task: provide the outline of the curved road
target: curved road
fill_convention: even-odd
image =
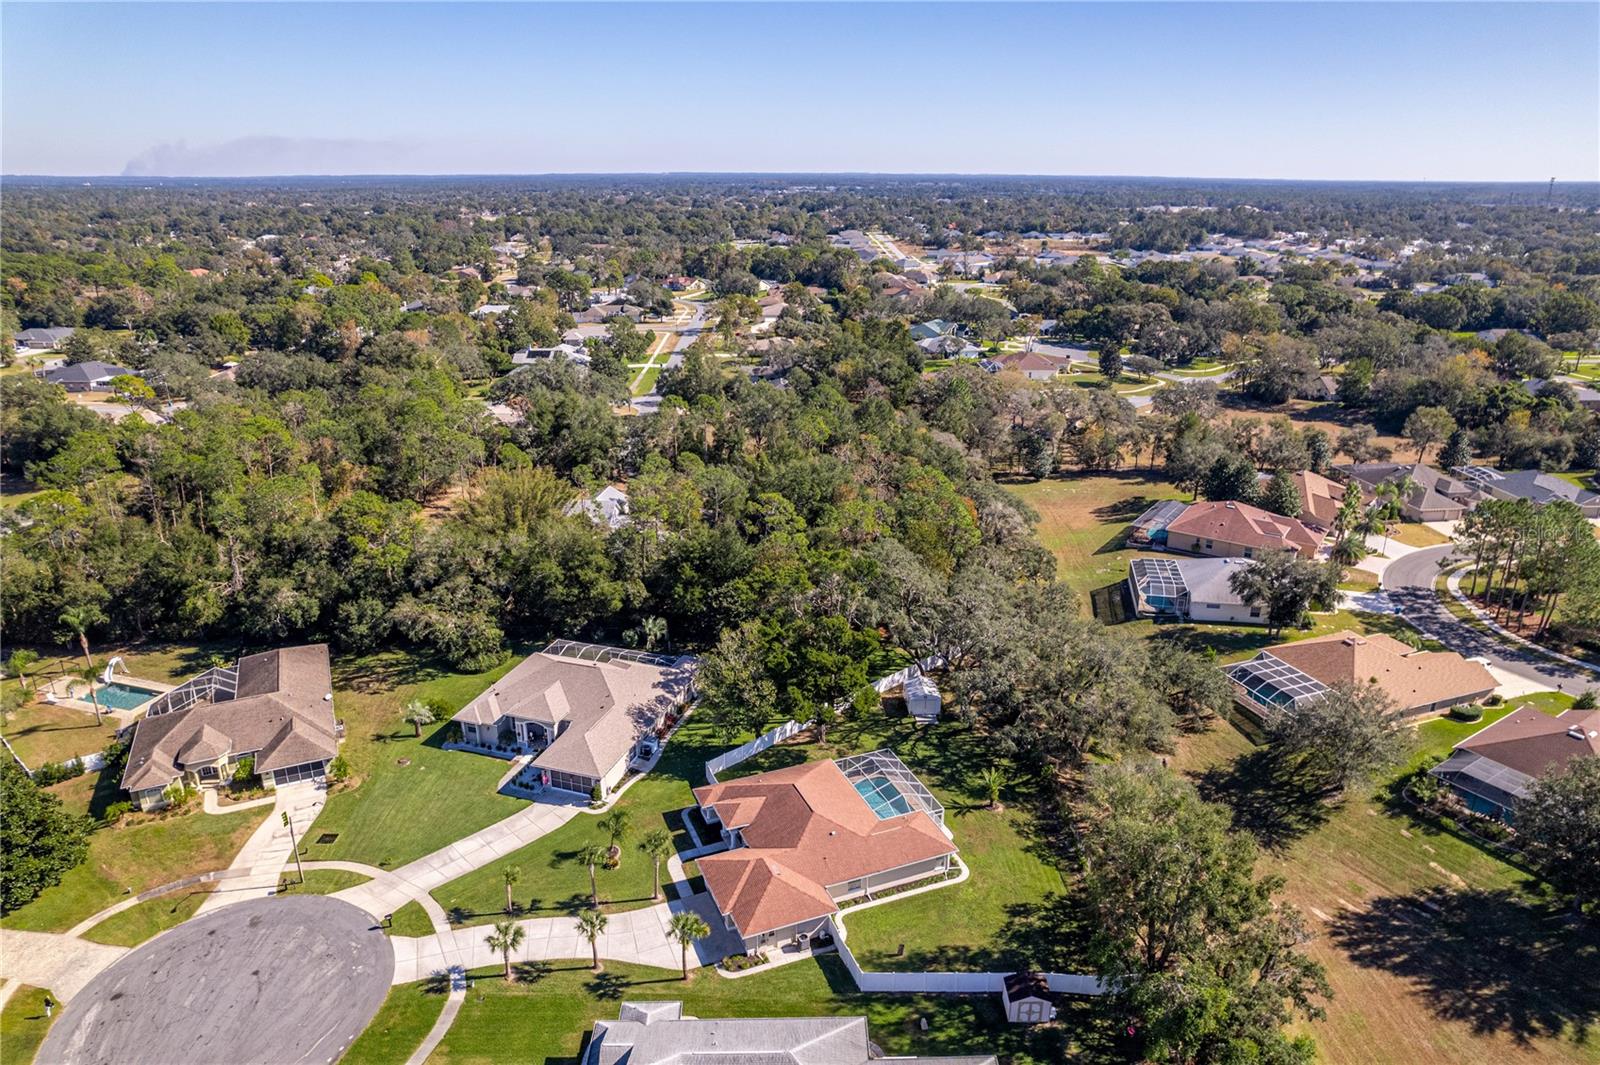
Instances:
[[[1403,609],[1404,617],[1418,628],[1464,656],[1485,658],[1495,668],[1549,689],[1577,692],[1594,685],[1597,677],[1590,671],[1549,658],[1530,649],[1525,649],[1475,628],[1452,615],[1439,600],[1433,587],[1441,565],[1454,552],[1454,545],[1447,544],[1410,553],[1391,561],[1380,578],[1383,591]]]

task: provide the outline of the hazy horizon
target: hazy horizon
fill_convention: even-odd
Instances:
[[[1163,177],[1206,180],[1486,183],[1600,180],[1600,5],[1555,3],[959,4],[40,4],[1,5],[0,171],[12,176],[140,178],[749,174]]]

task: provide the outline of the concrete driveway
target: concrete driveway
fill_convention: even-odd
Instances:
[[[395,956],[387,937],[356,907],[320,896],[290,896],[239,902],[213,914],[191,920],[124,956],[92,980],[63,1010],[36,1057],[41,1063],[82,1062],[98,1065],[171,1065],[182,1062],[227,1062],[231,1065],[293,1065],[336,1060],[373,1018],[390,988]]]
[[[1531,650],[1519,648],[1456,619],[1439,601],[1433,586],[1441,565],[1454,553],[1454,544],[1416,550],[1388,562],[1380,581],[1389,598],[1399,605],[1408,621],[1464,656],[1485,658],[1496,675],[1506,681],[1511,694],[1524,694],[1530,690],[1556,690],[1575,693],[1600,684],[1600,677],[1585,669],[1556,661]]]

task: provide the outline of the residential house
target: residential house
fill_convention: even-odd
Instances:
[[[1553,717],[1530,707],[1522,707],[1457,743],[1448,757],[1428,771],[1449,786],[1473,812],[1513,823],[1516,800],[1525,797],[1535,781],[1564,771],[1575,758],[1600,756],[1600,710],[1569,709]]]
[[[1291,475],[1302,506],[1297,519],[1317,533],[1326,533],[1334,524],[1344,499],[1345,485],[1312,471],[1301,471]]]
[[[1504,499],[1525,499],[1537,505],[1563,500],[1576,504],[1587,518],[1600,518],[1600,494],[1581,488],[1557,475],[1534,469],[1507,472],[1484,466],[1460,467],[1456,472],[1493,498]]]
[[[527,772],[543,788],[585,795],[610,793],[621,781],[630,762],[653,749],[668,717],[679,712],[692,696],[695,659],[557,640],[543,650],[528,657],[453,716],[464,745],[491,752],[533,755]]]
[[[1232,501],[1192,503],[1182,514],[1168,523],[1166,529],[1168,548],[1198,555],[1252,557],[1268,550],[1293,550],[1307,557],[1315,555],[1322,538],[1298,520],[1269,512],[1245,503]]]
[[[1600,410],[1600,390],[1568,381],[1556,382],[1565,384],[1570,388],[1577,403],[1589,411]],[[1523,382],[1523,387],[1530,395],[1538,397],[1552,382],[1543,379],[1531,378]]]
[[[725,924],[752,952],[767,944],[826,933],[841,901],[945,873],[957,849],[944,825],[944,808],[891,751],[883,750],[838,760],[812,762],[695,789],[694,796],[707,823],[721,828],[722,839],[731,849],[698,858],[700,872]]]
[[[1486,666],[1450,651],[1422,652],[1384,634],[1361,635],[1347,630],[1332,635],[1278,645],[1260,651],[1256,657],[1224,668],[1235,686],[1236,702],[1259,717],[1293,710],[1325,696],[1330,689],[1339,684],[1376,684],[1408,717],[1482,700],[1499,685]]]
[[[229,780],[241,760],[252,759],[253,771],[267,788],[324,777],[344,730],[334,714],[328,647],[320,644],[279,649],[243,657],[232,668],[214,667],[151,701],[136,726],[120,785],[142,811],[166,806],[165,790],[180,781],[189,786],[213,785]]]
[[[72,327],[36,327],[18,331],[14,337],[14,344],[18,349],[49,350],[57,347],[77,331]]]
[[[560,357],[583,366],[590,365],[592,358],[582,343],[563,342],[552,347],[540,348],[523,348],[513,353],[511,360],[514,365],[522,366]]]
[[[1189,559],[1136,557],[1130,560],[1127,586],[1137,614],[1142,617],[1180,618],[1191,621],[1237,624],[1266,624],[1262,607],[1248,603],[1232,589],[1231,580],[1235,574],[1254,565],[1253,560],[1233,557]]]
[[[1031,380],[1045,381],[1054,379],[1058,374],[1067,370],[1069,364],[1067,360],[1037,351],[1006,352],[988,361],[993,367],[995,372],[1005,371],[1016,372]]]
[[[114,377],[134,374],[133,370],[96,360],[89,360],[85,362],[66,364],[40,371],[39,375],[47,382],[60,385],[70,392],[105,391]]]
[[[1401,515],[1408,520],[1423,522],[1458,520],[1485,495],[1471,482],[1421,464],[1368,463],[1338,466],[1335,471],[1361,490],[1364,497],[1374,497],[1380,486],[1410,479],[1412,487],[1401,500]]]
[[[915,341],[921,341],[940,337],[954,333],[958,327],[954,324],[940,319],[935,319],[914,324],[910,328],[911,337]]]
[[[693,278],[682,275],[673,275],[664,279],[663,286],[670,291],[677,292],[685,291],[693,286],[694,282]]]
[[[1128,545],[1141,546],[1166,543],[1168,524],[1184,513],[1190,505],[1180,500],[1161,500],[1151,506],[1130,524],[1126,537]]]
[[[565,509],[567,515],[584,515],[596,524],[612,529],[624,527],[632,521],[629,512],[629,497],[625,485],[614,484],[606,486],[590,498],[577,500]]]
[[[617,1021],[596,1020],[582,1065],[867,1065],[884,1059],[870,1039],[865,1016],[701,1019],[685,1015],[680,1001],[622,1002]],[[895,1057],[891,1061],[908,1065],[997,1065],[993,1054],[956,1057]]]

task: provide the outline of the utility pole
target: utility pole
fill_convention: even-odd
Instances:
[[[299,853],[293,825],[288,812],[284,811],[281,815],[282,822],[289,830],[297,869],[298,881],[300,885],[304,884],[303,870]]]
[[[1556,179],[1554,175],[1550,180],[1547,190],[1547,202],[1553,201],[1553,192]]]

